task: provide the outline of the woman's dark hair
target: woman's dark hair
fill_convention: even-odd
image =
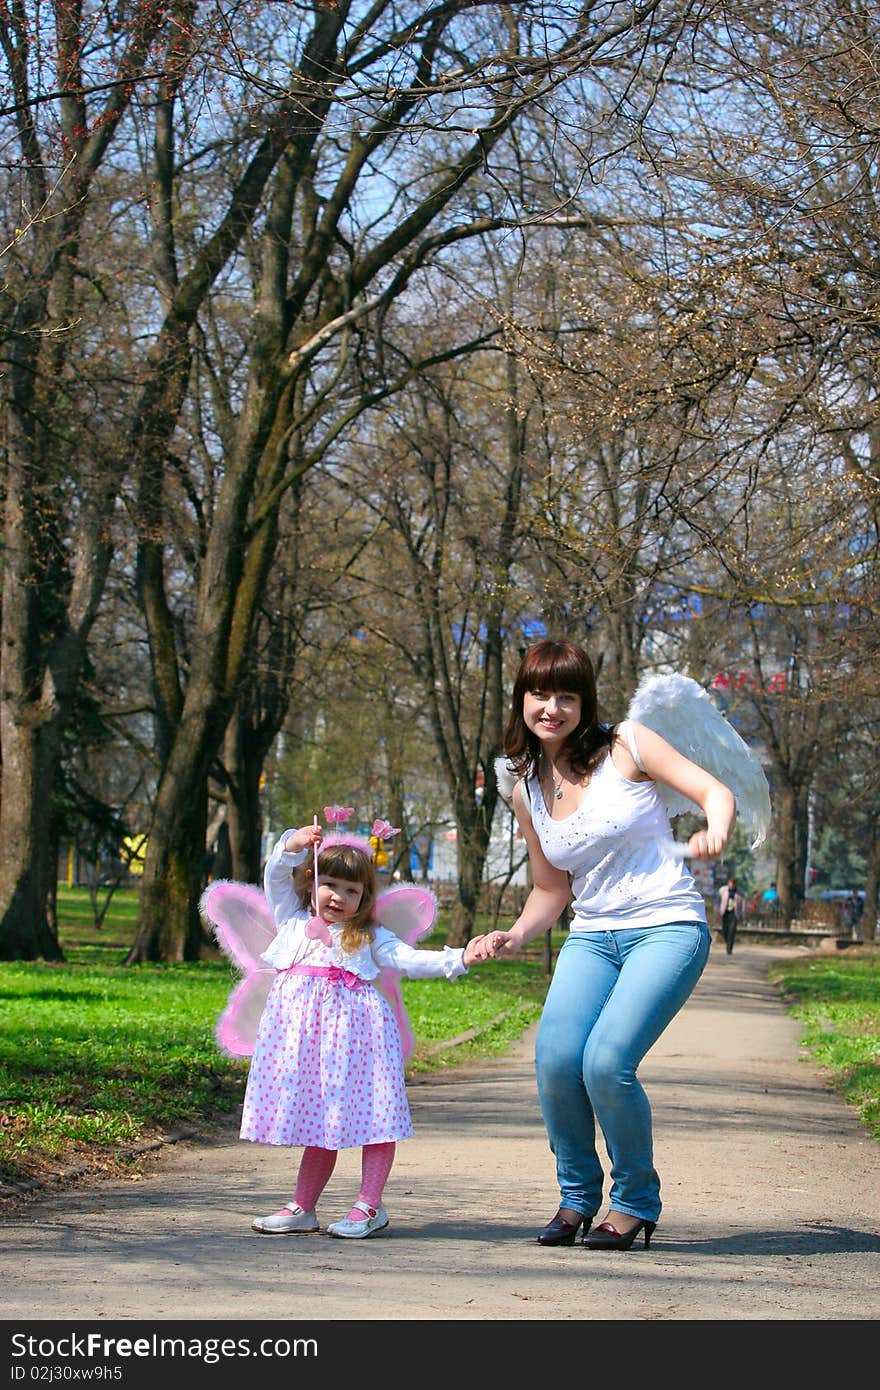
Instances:
[[[318,857],[318,874],[359,883],[363,886],[363,893],[357,912],[345,924],[341,939],[342,948],[348,952],[356,950],[358,946],[373,939],[376,924],[373,914],[377,893],[377,883],[373,862],[364,852],[349,845],[338,844],[320,847]],[[309,910],[311,906],[314,880],[314,862],[311,856],[294,871],[294,886],[303,908]]]
[[[510,712],[504,732],[504,752],[511,768],[517,777],[526,777],[537,773],[541,752],[541,742],[526,726],[523,715],[525,693],[540,691],[573,693],[581,697],[581,718],[577,727],[565,741],[564,750],[572,770],[581,777],[592,771],[599,759],[601,752],[611,744],[614,730],[599,723],[595,675],[591,660],[583,648],[566,640],[544,639],[530,646],[523,655],[514,683]]]

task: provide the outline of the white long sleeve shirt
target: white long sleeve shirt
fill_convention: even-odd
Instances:
[[[446,946],[438,950],[422,949],[408,945],[386,927],[377,925],[372,942],[366,942],[353,952],[344,951],[340,945],[344,924],[327,923],[333,945],[306,936],[305,928],[312,915],[311,911],[303,908],[292,881],[292,870],[303,862],[308,851],[288,852],[283,847],[294,831],[286,830],[275,845],[264,869],[264,891],[278,926],[278,934],[260,958],[279,971],[296,964],[336,965],[355,974],[367,981],[375,979],[383,968],[389,967],[412,979],[444,978],[453,980],[468,972],[463,962],[464,949]]]

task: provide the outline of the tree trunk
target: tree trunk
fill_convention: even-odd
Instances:
[[[0,842],[3,846],[0,873],[0,960],[63,960],[63,953],[53,930],[51,918],[51,895],[47,890],[51,876],[50,853],[50,798],[46,789],[52,785],[44,768],[53,760],[48,756],[49,730],[16,718],[7,700],[2,701],[3,795],[0,810]]]
[[[254,747],[255,740],[237,708],[227,727],[223,748],[223,761],[227,790],[227,811],[226,820],[229,842],[231,876],[238,881],[257,884],[261,882],[262,814],[260,799],[260,783],[265,755]]]
[[[458,900],[453,909],[448,937],[449,944],[457,947],[466,945],[473,935],[476,915],[480,904],[480,895],[489,840],[489,828],[491,821],[484,805],[472,807],[466,804],[461,804],[456,808],[457,830]],[[493,809],[495,800],[490,798]]]
[[[13,467],[14,441],[9,447],[10,469],[7,495],[2,607],[3,692],[0,701],[0,746],[2,750],[3,793],[0,808],[0,959],[63,959],[54,927],[53,896],[56,873],[51,791],[55,783],[63,733],[82,666],[85,639],[93,623],[110,553],[84,505],[81,530],[74,548],[76,571],[70,578],[47,572],[38,542],[38,510],[28,478],[34,466]],[[23,441],[15,463],[28,458],[29,442]],[[13,442],[18,433],[13,424],[9,434]]]
[[[794,883],[794,873],[797,860],[797,797],[794,789],[787,781],[779,787],[776,800],[776,837],[777,859],[776,878],[779,914],[782,921],[788,925],[794,914],[794,907],[797,896]]]
[[[808,875],[808,856],[810,847],[809,824],[809,797],[810,789],[808,785],[798,785],[795,795],[794,819],[795,827],[795,851],[792,875],[792,915],[797,916],[805,897]]]
[[[47,580],[26,541],[20,504],[8,495],[2,602],[3,690],[0,702],[0,747],[2,751],[2,797],[0,807],[0,959],[63,959],[54,924],[57,833],[53,824],[51,789],[55,786],[62,743],[83,664],[86,637],[91,629],[109,561],[109,552],[97,530],[85,524],[76,544],[76,570],[66,594],[55,576]]]
[[[29,539],[31,524],[27,509],[25,478],[10,471],[6,501],[6,526],[3,562],[2,649],[3,698],[0,704],[0,744],[2,748],[3,794],[0,803],[0,960],[62,959],[62,953],[51,927],[48,911],[51,788],[58,734],[51,707],[44,698],[50,691],[39,684],[40,587],[35,578],[35,557]]]
[[[870,821],[871,828],[869,842],[866,849],[866,874],[864,907],[862,915],[862,932],[864,941],[873,943],[876,939],[878,908],[880,904],[880,807]]]
[[[196,961],[200,957],[203,934],[198,905],[204,881],[205,844],[207,821],[207,792],[203,733],[201,748],[192,740],[179,739],[160,783],[139,894],[139,925],[136,937],[125,963],[152,961]]]
[[[22,176],[22,209],[29,203],[35,219],[15,252],[24,254],[5,282],[7,326],[4,468],[5,514],[2,639],[3,688],[0,696],[3,793],[0,821],[0,959],[62,958],[51,924],[56,866],[53,856],[50,806],[62,741],[109,562],[107,527],[116,488],[91,440],[84,447],[89,466],[81,468],[82,430],[63,380],[78,336],[74,327],[82,313],[76,290],[89,257],[80,244],[95,175],[110,148],[116,129],[134,96],[147,54],[154,62],[157,33],[168,20],[163,7],[134,6],[117,81],[108,66],[106,87],[112,94],[102,107],[86,103],[81,62],[96,15],[83,20],[78,6],[55,7],[58,70],[62,73],[54,118],[42,124],[23,114],[33,103],[29,73],[39,35],[24,7],[4,14],[4,41],[15,42],[10,75],[23,117],[18,121]],[[95,382],[79,383],[89,399]]]

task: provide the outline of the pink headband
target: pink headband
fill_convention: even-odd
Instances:
[[[343,832],[335,832],[322,839],[318,852],[334,847],[348,847],[363,853],[367,858],[372,859],[373,853],[373,846],[368,838],[351,833]]]

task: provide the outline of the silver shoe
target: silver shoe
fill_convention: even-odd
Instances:
[[[373,1235],[386,1228],[390,1222],[384,1206],[374,1208],[361,1201],[356,1201],[353,1208],[364,1212],[364,1220],[352,1220],[347,1216],[339,1221],[330,1224],[327,1229],[331,1236],[346,1238],[359,1239]]]
[[[288,1203],[279,1211],[267,1216],[254,1218],[251,1229],[264,1234],[283,1234],[314,1233],[320,1229],[315,1211],[304,1212],[296,1203]]]

